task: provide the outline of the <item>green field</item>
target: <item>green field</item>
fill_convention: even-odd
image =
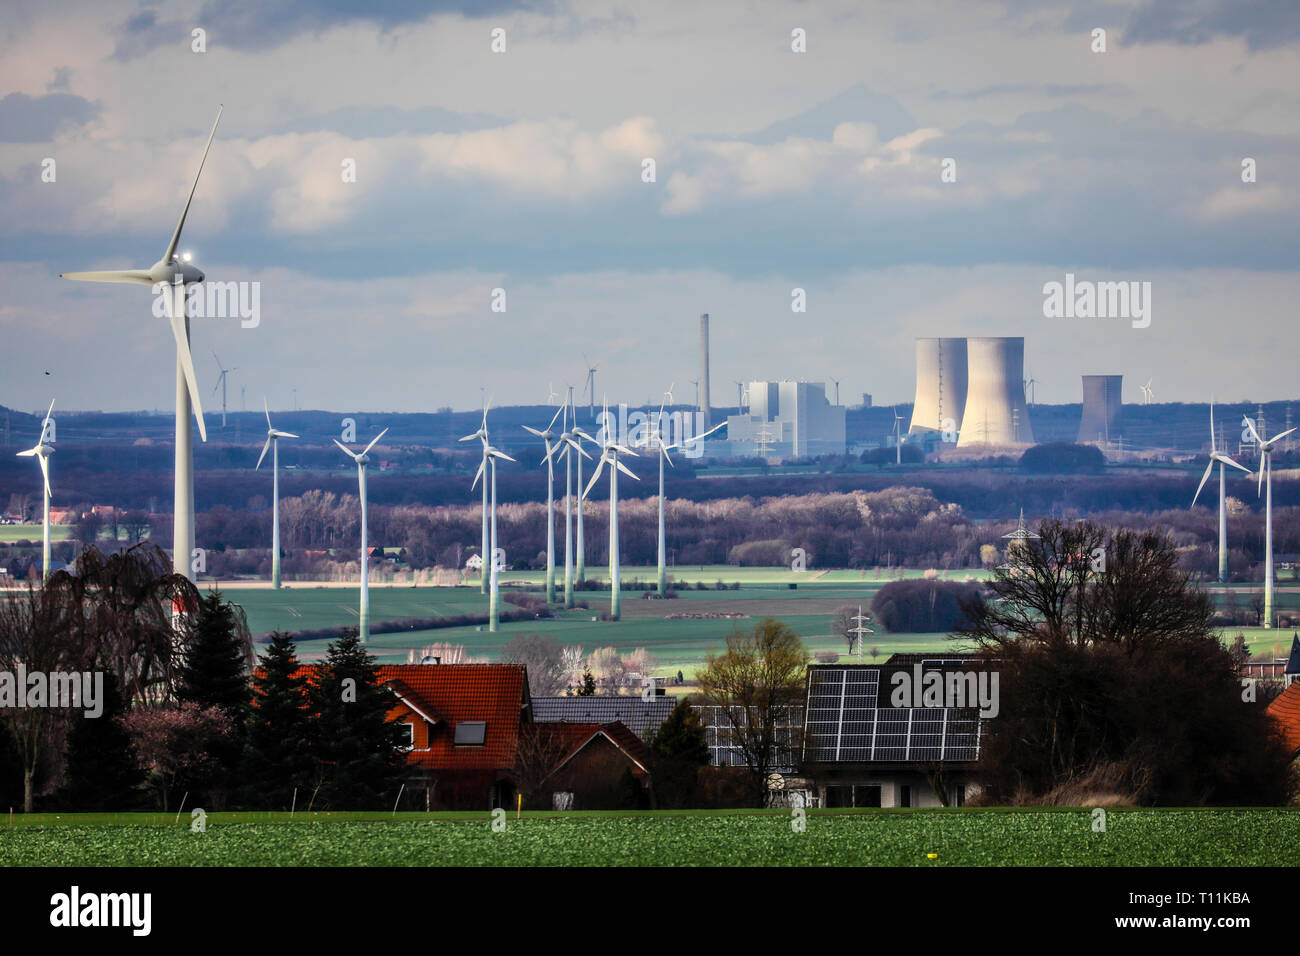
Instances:
[[[370,648],[382,662],[404,662],[409,649],[444,641],[464,645],[472,658],[495,660],[506,642],[521,634],[545,634],[567,644],[581,644],[587,652],[606,645],[628,652],[645,646],[656,656],[661,674],[674,674],[679,670],[690,676],[708,653],[722,650],[726,636],[735,626],[752,627],[756,619],[769,615],[781,618],[803,636],[810,651],[847,652],[845,642],[830,636],[830,615],[842,605],[867,606],[883,582],[816,582],[804,580],[796,591],[784,585],[743,584],[740,590],[712,591],[681,590],[678,600],[644,600],[639,592],[624,592],[622,622],[599,621],[609,604],[608,591],[583,591],[577,596],[591,605],[588,610],[559,611],[554,619],[504,623],[495,635],[477,626],[372,634]],[[227,599],[243,606],[252,632],[297,631],[353,625],[357,622],[357,589],[291,586],[279,591],[233,585],[222,590]],[[371,622],[409,618],[425,618],[487,613],[487,598],[475,587],[371,587]],[[953,643],[944,634],[880,634],[867,637],[863,660],[870,661],[870,648],[878,648],[880,660],[897,651],[938,652],[953,649]],[[667,619],[668,614],[740,612],[749,616],[741,619]],[[307,658],[322,654],[326,640],[302,642],[301,651]]]
[[[804,832],[795,832],[791,811],[592,813],[525,813],[520,821],[507,813],[504,832],[493,831],[489,814],[297,814],[210,814],[205,832],[192,832],[187,812],[177,824],[171,815],[35,816],[0,830],[0,866],[232,866],[236,865],[579,866],[585,865],[712,866],[796,865],[889,866],[1285,866],[1294,864],[1293,849],[1300,837],[1300,811],[1280,809],[1108,810],[1105,832],[1094,832],[1092,812],[1085,808],[1005,810],[963,808],[932,810],[808,810]]]
[[[11,544],[21,540],[27,540],[39,547],[43,539],[43,527],[39,524],[33,525],[0,525],[0,544]],[[51,525],[51,541],[64,541],[70,539],[73,529],[71,525]]]

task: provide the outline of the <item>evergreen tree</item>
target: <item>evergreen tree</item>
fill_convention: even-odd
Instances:
[[[260,659],[253,680],[253,702],[246,724],[246,742],[242,765],[240,803],[251,809],[282,809],[294,806],[294,788],[300,788],[299,796],[305,806],[312,766],[307,743],[309,728],[305,677],[295,675],[299,668],[294,641],[290,635],[275,632],[267,649]]]
[[[233,605],[222,600],[221,592],[215,588],[199,599],[188,649],[181,671],[177,695],[181,703],[192,703],[201,708],[217,707],[230,718],[233,733],[219,742],[211,753],[212,765],[204,774],[190,782],[198,791],[191,796],[219,809],[225,802],[225,795],[235,784],[244,745],[245,726],[249,707],[250,688],[245,655],[247,635],[241,612]]]
[[[118,719],[126,711],[117,680],[112,671],[105,671],[100,715],[92,718],[80,711],[73,716],[67,742],[66,761],[67,780],[62,801],[72,810],[113,812],[136,809],[141,805],[143,774],[139,767],[129,734]]]
[[[596,692],[596,685],[594,677],[589,669],[585,669],[583,674],[582,683],[576,692],[576,696],[585,697],[595,696]]]
[[[312,715],[309,739],[317,784],[315,802],[334,809],[378,809],[394,797],[405,769],[405,756],[398,748],[404,740],[396,722],[389,722],[387,713],[395,701],[390,692],[378,684],[377,666],[352,628],[328,646],[326,657],[308,691]]]
[[[181,674],[178,696],[182,702],[193,702],[202,707],[218,706],[228,713],[237,728],[242,731],[247,716],[250,690],[245,661],[244,627],[234,606],[222,600],[220,590],[214,589],[200,599],[192,636]]]
[[[695,803],[696,785],[700,767],[710,764],[710,756],[705,731],[697,712],[683,697],[650,740],[654,796],[657,808],[676,809],[691,807]]]

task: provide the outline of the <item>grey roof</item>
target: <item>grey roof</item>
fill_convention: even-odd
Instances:
[[[1284,671],[1285,674],[1300,674],[1300,635],[1293,634],[1293,641],[1287,665]]]
[[[532,697],[533,718],[534,722],[604,723],[619,721],[639,737],[645,738],[647,731],[655,731],[670,714],[677,702],[674,696],[657,696],[647,701],[638,696],[599,695],[588,697]]]

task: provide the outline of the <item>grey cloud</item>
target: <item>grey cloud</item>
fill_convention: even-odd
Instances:
[[[100,110],[98,105],[81,97],[65,93],[53,93],[36,97],[14,92],[0,99],[0,142],[42,142],[50,140],[63,128],[82,125],[97,116]]]
[[[882,140],[887,140],[916,129],[918,125],[910,114],[891,96],[877,93],[860,83],[795,116],[774,123],[755,133],[735,138],[761,145],[769,145],[793,137],[829,139],[837,125],[847,122],[867,122],[873,124]]]
[[[404,135],[425,135],[435,133],[457,133],[491,128],[504,125],[509,121],[502,118],[478,113],[460,113],[434,106],[406,110],[388,106],[350,106],[319,113],[297,115],[267,131],[274,133],[307,133],[325,131],[340,133],[351,137],[368,138]]]
[[[1204,44],[1222,36],[1243,38],[1250,49],[1259,50],[1288,45],[1300,39],[1300,6],[1292,0],[1147,0],[1130,18],[1124,33],[1125,41],[1140,43],[1170,42],[1188,45]]]

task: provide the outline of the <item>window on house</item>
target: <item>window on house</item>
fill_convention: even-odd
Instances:
[[[402,723],[398,725],[399,736],[398,749],[405,750],[409,750],[413,749],[414,743],[414,725],[409,723]]]
[[[485,743],[486,729],[486,721],[461,721],[456,724],[454,738],[454,744],[458,746],[480,746]]]

